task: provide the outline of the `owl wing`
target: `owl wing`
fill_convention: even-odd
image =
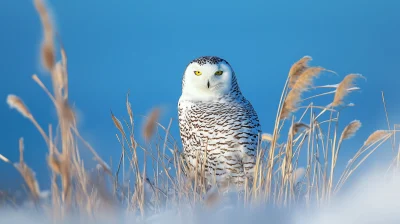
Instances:
[[[187,154],[192,154],[197,150],[201,149],[202,141],[198,133],[198,128],[195,126],[198,122],[200,116],[199,111],[195,109],[196,105],[189,101],[182,101],[180,100],[178,104],[178,115],[180,134],[183,146],[184,152]]]
[[[234,137],[238,143],[243,151],[241,158],[241,162],[243,165],[244,171],[246,176],[252,176],[253,174],[255,163],[256,163],[257,149],[258,144],[261,133],[261,126],[259,121],[258,116],[252,105],[249,101],[244,98],[242,98],[236,106],[237,110],[237,117],[240,121],[240,128],[235,131]]]
[[[247,112],[247,116],[246,116],[248,121],[249,121],[251,128],[252,126],[253,133],[260,134],[261,134],[261,127],[258,116],[252,105],[248,100],[244,99],[244,104]]]

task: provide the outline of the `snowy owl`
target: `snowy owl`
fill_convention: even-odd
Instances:
[[[256,158],[256,151],[261,131],[258,116],[250,102],[242,95],[233,69],[227,61],[221,58],[213,56],[203,56],[191,61],[185,70],[182,81],[182,92],[178,104],[178,111],[180,135],[183,143],[183,155],[191,170],[204,171],[208,187],[216,183],[232,183],[243,187],[245,179],[252,180]]]

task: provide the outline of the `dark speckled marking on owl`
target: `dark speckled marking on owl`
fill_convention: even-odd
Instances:
[[[201,66],[208,63],[209,64],[217,64],[221,62],[225,62],[226,64],[230,64],[227,61],[221,58],[214,56],[204,56],[197,58],[191,61],[191,63],[197,63]]]
[[[184,154],[189,166],[193,169],[201,170],[204,164],[207,182],[211,184],[213,176],[223,180],[228,177],[235,183],[240,185],[244,183],[247,176],[251,179],[253,174],[261,129],[257,114],[250,102],[242,95],[233,69],[232,68],[231,90],[225,95],[220,96],[211,101],[192,101],[189,99],[179,100],[178,107],[178,113],[180,133],[183,145]],[[197,63],[201,65],[210,64],[226,63],[230,66],[224,59],[217,57],[204,56],[196,59],[190,63]],[[182,89],[185,85],[185,78],[182,79]]]

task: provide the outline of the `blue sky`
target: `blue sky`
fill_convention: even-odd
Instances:
[[[312,65],[320,65],[337,72],[339,76],[326,74],[315,82],[320,85],[338,83],[347,73],[362,73],[368,80],[358,82],[363,91],[352,94],[346,101],[355,103],[357,107],[351,108],[341,115],[341,128],[354,119],[360,119],[364,126],[351,143],[344,143],[343,162],[347,161],[349,157],[371,132],[379,128],[386,128],[385,117],[380,93],[384,90],[392,122],[398,122],[396,115],[400,110],[398,100],[398,88],[400,84],[397,65],[400,60],[400,33],[397,29],[400,25],[400,2],[395,0],[380,1],[376,0],[296,1],[216,1],[208,0],[196,1],[186,0],[172,1],[150,0],[145,1],[125,0],[114,1],[96,0],[70,0],[66,1],[49,1],[52,6],[57,28],[60,33],[68,55],[70,90],[70,99],[77,106],[81,132],[107,162],[112,157],[115,164],[121,150],[115,136],[117,132],[110,118],[110,108],[117,117],[125,117],[125,94],[130,90],[132,107],[140,125],[140,115],[146,114],[155,106],[160,106],[163,111],[161,123],[167,124],[170,117],[174,119],[172,130],[175,137],[179,139],[177,122],[177,104],[181,91],[181,78],[186,65],[194,58],[204,55],[216,55],[228,60],[236,72],[242,91],[258,112],[264,132],[271,132],[282,88],[290,65],[305,55],[313,56]],[[38,179],[42,182],[48,182],[46,163],[44,159],[47,149],[39,134],[29,122],[5,104],[6,95],[12,93],[18,95],[23,99],[42,126],[46,127],[49,122],[54,122],[56,116],[49,100],[41,89],[32,82],[31,75],[36,72],[48,84],[49,78],[40,67],[38,56],[41,38],[41,26],[32,2],[27,0],[1,0],[0,5],[0,61],[0,115],[0,153],[14,161],[18,161],[18,137],[24,137],[26,146],[26,160],[37,172]],[[0,188],[7,188],[21,184],[21,179],[15,170],[7,164],[0,163],[2,179],[10,181],[0,183]],[[329,97],[323,102],[329,103]]]

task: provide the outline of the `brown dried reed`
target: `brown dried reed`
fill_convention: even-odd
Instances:
[[[122,135],[122,140],[117,136],[123,151],[116,175],[111,175],[111,169],[80,134],[76,126],[76,121],[74,113],[68,102],[68,86],[67,57],[65,50],[61,47],[61,61],[56,63],[56,51],[53,37],[55,33],[47,6],[40,0],[33,0],[42,23],[44,36],[42,45],[41,56],[43,65],[52,75],[54,96],[35,74],[33,80],[43,89],[52,101],[57,110],[59,122],[58,128],[61,142],[57,144],[53,138],[51,127],[48,136],[43,130],[20,98],[14,95],[7,96],[7,103],[32,122],[40,132],[48,145],[50,151],[47,162],[53,173],[52,184],[53,206],[55,210],[59,208],[65,216],[72,206],[77,206],[78,210],[94,216],[99,214],[99,204],[109,204],[116,196],[117,189],[123,195],[120,202],[126,203],[129,211],[139,209],[142,216],[149,211],[161,211],[163,205],[176,205],[189,204],[194,207],[198,202],[211,207],[221,199],[218,189],[214,188],[207,192],[204,175],[206,152],[202,155],[198,154],[199,168],[193,174],[186,165],[184,156],[180,153],[175,140],[169,133],[170,125],[166,128],[159,124],[160,108],[153,109],[142,128],[142,134],[147,144],[156,132],[164,131],[166,136],[156,135],[156,143],[143,146],[136,142],[133,135],[134,131],[133,113],[127,95],[126,106],[129,118],[129,123],[123,120],[130,130],[126,132],[120,120],[111,112],[112,121]],[[302,93],[310,89],[314,79],[323,71],[330,71],[322,67],[309,67],[311,57],[305,56],[291,66],[279,105],[273,134],[262,134],[262,141],[268,142],[269,150],[260,146],[257,152],[257,161],[254,173],[254,181],[251,187],[246,180],[244,195],[246,204],[271,202],[279,206],[290,206],[300,200],[300,195],[304,196],[308,204],[312,198],[316,198],[320,204],[332,195],[334,172],[342,142],[352,137],[361,127],[361,121],[355,120],[345,127],[341,134],[338,143],[336,137],[338,133],[337,125],[339,112],[314,105],[308,106],[300,119],[296,120],[292,117],[290,129],[284,142],[278,142],[278,138],[282,131],[285,123],[280,121],[297,111]],[[104,187],[92,183],[79,155],[78,140],[91,151],[95,159],[115,182],[114,196],[110,197]],[[35,201],[40,198],[40,189],[33,172],[23,161],[23,141],[21,137],[20,144],[20,162],[14,165],[23,177]],[[331,106],[339,106],[352,86],[355,79],[363,76],[356,74],[350,74],[338,86]],[[369,136],[355,156],[355,160],[372,144],[380,140],[386,141],[392,133],[379,130]],[[125,159],[128,160],[134,186],[126,186],[124,180],[123,187],[118,184],[118,172]],[[337,186],[341,187],[351,174],[370,154],[367,154],[355,168],[347,169],[339,180]],[[331,119],[324,121],[317,120],[320,116],[314,116],[315,110],[331,111]],[[151,158],[154,184],[147,179],[146,160]],[[307,150],[307,168],[298,168],[300,153]],[[296,187],[301,187],[300,181],[304,181],[306,194],[302,195]],[[143,159],[138,157],[137,148],[146,152]],[[307,129],[304,135],[300,134],[296,139],[292,138],[303,128]],[[328,134],[324,136],[323,127],[326,123],[328,127]],[[337,123],[332,137],[330,137],[331,126]],[[0,159],[7,163],[11,162],[0,153]],[[61,181],[60,191],[55,177],[60,177]],[[228,189],[229,178],[221,186]],[[303,121],[307,119],[306,112],[310,114],[309,121]],[[150,198],[149,193],[155,197],[150,203]],[[151,188],[151,192],[146,191],[146,186]],[[144,163],[141,170],[140,160]],[[332,118],[334,114],[338,115],[336,119]],[[332,152],[329,159],[328,151]],[[122,170],[126,169],[124,164]]]
[[[318,76],[321,72],[327,70],[321,67],[305,67],[307,68],[299,69],[299,73],[296,80],[292,86],[285,99],[281,112],[280,119],[284,119],[288,117],[289,115],[297,110],[298,104],[301,98],[302,93],[306,91],[311,84],[312,86],[313,79]]]
[[[333,102],[330,104],[335,107],[343,103],[343,99],[348,95],[349,91],[350,88],[354,87],[354,82],[356,78],[359,78],[364,77],[360,74],[350,74],[346,76],[338,86],[335,93]]]
[[[341,135],[340,139],[343,140],[348,139],[355,135],[355,134],[361,126],[361,122],[359,120],[355,120],[350,123],[350,124],[346,126]]]
[[[42,57],[42,62],[44,66],[48,71],[52,70],[55,63],[55,50],[53,38],[53,33],[54,33],[52,24],[52,20],[49,13],[48,12],[48,8],[47,8],[42,0],[34,0],[34,4],[39,15],[41,22],[43,26],[44,34],[44,38],[42,44],[42,51],[41,49]]]
[[[386,130],[377,130],[371,134],[364,143],[364,145],[362,146],[367,146],[376,142],[391,134],[391,133]]]
[[[153,134],[155,130],[156,125],[160,114],[160,109],[158,108],[154,108],[156,109],[153,109],[148,117],[147,121],[144,126],[142,132],[144,137],[146,141],[149,141]]]

